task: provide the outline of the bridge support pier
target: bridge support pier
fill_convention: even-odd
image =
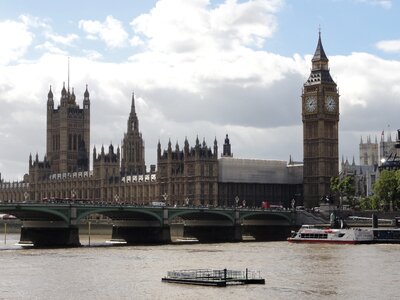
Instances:
[[[287,239],[290,235],[292,228],[291,226],[280,226],[272,225],[258,226],[244,225],[243,228],[243,232],[247,235],[253,236],[256,241],[282,241]]]
[[[112,231],[112,239],[121,239],[125,240],[129,244],[142,244],[140,243],[149,244],[159,244],[170,243],[171,241],[170,226],[154,227],[149,227],[127,226],[120,226],[114,225]]]
[[[78,227],[74,226],[64,227],[28,227],[22,226],[21,229],[20,243],[26,243],[30,242],[34,244],[35,247],[76,247],[81,246],[79,239],[79,232]]]
[[[242,241],[242,230],[240,225],[236,225],[232,226],[184,226],[184,237],[192,237],[197,238],[199,242],[206,243],[229,242],[238,242]]]

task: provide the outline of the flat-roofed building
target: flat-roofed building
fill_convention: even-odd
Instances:
[[[281,205],[286,208],[290,208],[292,199],[296,200],[296,205],[302,204],[303,185],[303,164],[290,161],[276,160],[246,159],[227,157],[221,157],[218,162],[219,172],[218,185],[219,205],[224,206],[233,206],[237,205],[242,206],[245,200],[245,206],[252,207],[260,207],[263,201],[268,201],[270,204]],[[235,202],[239,199],[238,203]]]

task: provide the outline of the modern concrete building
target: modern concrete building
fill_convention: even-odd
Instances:
[[[299,164],[287,163],[286,161],[276,160],[244,159],[225,157],[221,157],[218,162],[219,174],[218,179],[219,203],[223,206],[233,206],[238,205],[242,206],[244,201],[246,206],[255,207],[261,207],[262,202],[264,201],[287,208],[291,206],[292,199],[295,199],[299,205],[302,204],[303,165]]]

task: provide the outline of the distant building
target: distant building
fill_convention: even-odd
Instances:
[[[374,138],[374,142],[369,135],[365,140],[361,137],[359,148],[359,154],[360,164],[356,166],[354,159],[350,164],[347,158],[345,161],[342,157],[340,177],[343,178],[347,176],[354,176],[355,188],[355,195],[363,197],[373,195],[373,186],[375,182],[379,177],[380,170],[385,169],[400,169],[400,153],[396,145],[399,141],[393,141],[391,134],[388,134],[386,139],[383,131],[379,143],[377,137]]]
[[[379,142],[378,144],[377,137],[375,137],[374,142],[371,141],[371,137],[369,135],[366,139],[366,142],[364,142],[362,137],[359,146],[360,165],[379,165],[384,162],[391,159],[400,157],[400,149],[395,147],[397,142],[392,140],[392,135],[388,134],[385,141],[385,135],[383,131]]]
[[[136,112],[134,95],[132,95],[131,108],[127,123],[127,130],[123,137],[122,150],[110,144],[107,149],[103,146],[99,150],[94,147],[92,157],[94,170],[89,170],[89,156],[87,150],[90,140],[90,109],[89,90],[85,90],[82,110],[76,103],[74,92],[70,93],[64,86],[61,93],[60,104],[55,110],[52,90],[48,92],[47,111],[47,153],[41,161],[37,153],[34,159],[29,155],[29,173],[22,182],[0,182],[0,201],[20,201],[27,200],[40,202],[46,199],[82,199],[105,202],[147,204],[153,201],[165,201],[170,205],[234,206],[236,199],[247,202],[246,206],[260,206],[263,200],[288,207],[292,197],[301,202],[302,190],[302,166],[293,162],[258,160],[233,158],[229,137],[226,135],[221,156],[218,160],[218,147],[216,138],[212,147],[208,147],[204,139],[201,144],[197,138],[192,148],[186,138],[182,149],[177,143],[174,149],[169,141],[167,149],[163,150],[159,141],[157,152],[157,166],[150,166],[150,170],[146,171],[144,141],[139,130],[139,122]]]
[[[356,165],[354,159],[350,165],[348,159],[344,160],[342,157],[341,165],[340,178],[342,179],[348,176],[354,176],[355,191],[355,195],[359,197],[364,197],[373,195],[373,186],[377,178],[378,172],[377,165]]]

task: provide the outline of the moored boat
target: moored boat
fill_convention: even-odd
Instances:
[[[373,231],[369,229],[357,228],[343,228],[337,229],[325,227],[320,227],[312,225],[303,225],[297,232],[293,232],[291,237],[287,238],[289,242],[304,243],[328,243],[347,244],[351,244],[372,243],[374,240],[374,236]]]

